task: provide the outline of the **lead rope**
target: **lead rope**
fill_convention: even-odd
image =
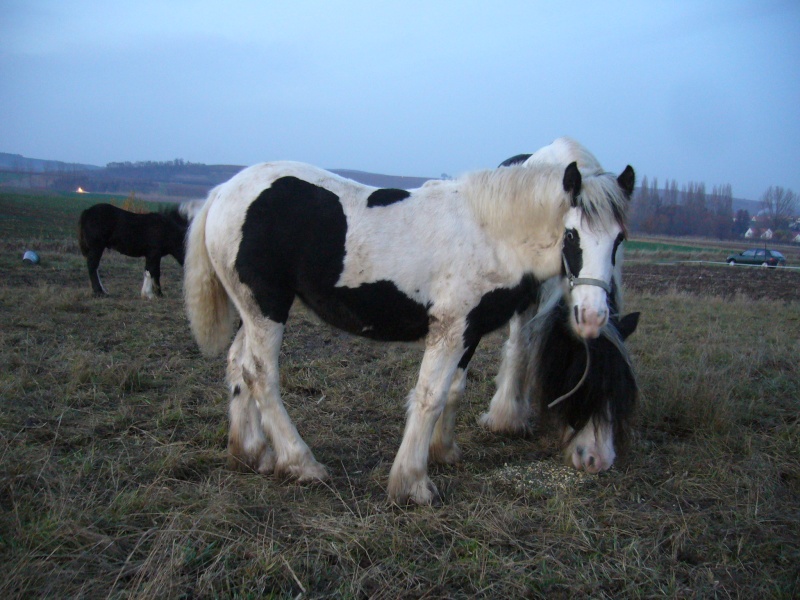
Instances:
[[[574,394],[583,384],[587,378],[590,366],[590,355],[588,345],[586,341],[582,339],[582,342],[586,352],[586,366],[581,378],[574,388],[556,399],[548,405],[548,409],[551,409]]]

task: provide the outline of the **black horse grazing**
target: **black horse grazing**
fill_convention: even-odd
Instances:
[[[145,257],[145,273],[141,296],[149,298],[162,295],[160,281],[160,263],[163,256],[171,254],[182,267],[185,254],[185,237],[192,214],[191,202],[157,213],[136,214],[104,203],[92,206],[81,213],[79,224],[79,243],[82,253],[86,257],[90,281],[95,296],[103,296],[107,293],[100,280],[98,272],[100,260],[105,249],[109,248],[131,257]]]
[[[594,473],[609,468],[613,463],[617,449],[626,446],[629,422],[638,396],[638,387],[624,342],[635,330],[641,313],[635,312],[620,318],[611,302],[612,315],[599,338],[584,341],[575,336],[568,324],[569,309],[562,298],[555,307],[544,314],[532,328],[532,360],[525,385],[528,396],[539,401],[539,414],[544,423],[551,422],[559,428],[566,462],[579,469]]]

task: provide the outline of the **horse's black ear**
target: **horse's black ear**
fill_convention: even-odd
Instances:
[[[627,199],[630,199],[633,193],[635,184],[635,173],[632,167],[628,165],[617,179],[619,185],[625,194]]]
[[[637,327],[641,312],[634,312],[626,315],[620,319],[618,326],[618,330],[623,340],[627,339],[635,331]]]
[[[572,162],[567,167],[564,174],[563,185],[565,191],[571,193],[572,199],[572,206],[575,207],[577,205],[576,200],[581,190],[582,180],[580,172],[577,166],[577,162]]]

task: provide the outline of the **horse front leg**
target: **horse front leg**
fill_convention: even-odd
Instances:
[[[476,350],[480,340],[480,338],[468,347],[461,357],[451,383],[443,412],[435,426],[429,450],[431,461],[447,464],[456,464],[461,458],[461,451],[455,440],[455,421],[457,405],[463,396],[466,384],[469,363]]]
[[[435,342],[429,341],[421,365],[418,381],[408,398],[408,409],[405,430],[401,444],[389,475],[388,492],[390,500],[401,505],[410,503],[428,505],[440,500],[438,490],[428,477],[427,468],[429,449],[436,424],[445,407],[448,392],[460,359],[464,352],[461,336],[447,332],[443,335],[430,334],[429,339],[436,338]]]
[[[477,419],[480,425],[495,433],[518,434],[526,435],[530,428],[531,403],[524,386],[527,368],[529,367],[530,355],[528,340],[524,339],[526,329],[525,324],[537,313],[535,305],[522,313],[513,316],[509,324],[509,337],[503,347],[502,361],[496,380],[496,391],[490,403],[489,410]]]
[[[160,283],[160,256],[151,256],[146,258],[145,273],[141,294],[142,298],[153,299],[157,296],[162,298],[162,293]]]
[[[467,370],[459,366],[454,375],[446,399],[444,409],[435,426],[429,448],[429,459],[434,462],[445,464],[456,464],[461,458],[461,451],[455,440],[455,422],[457,405],[463,395],[465,389]]]
[[[99,265],[104,249],[100,248],[99,250],[91,250],[87,255],[87,267],[90,281],[94,295],[99,297],[107,295],[107,292],[102,283],[99,276]]]

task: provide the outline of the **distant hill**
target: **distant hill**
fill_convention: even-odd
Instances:
[[[410,189],[419,187],[432,178],[401,176],[397,176],[378,174],[354,170],[340,169],[331,169],[331,171],[343,177],[354,180],[363,184],[383,188],[391,188]]]
[[[99,193],[128,194],[134,192],[139,195],[155,199],[176,200],[204,197],[211,188],[229,179],[245,167],[236,165],[209,165],[178,160],[161,162],[157,161],[127,162],[110,163],[104,167],[77,163],[28,158],[21,155],[0,152],[0,186],[46,189],[57,191],[76,191],[80,186],[83,190]],[[378,174],[356,170],[339,168],[329,170],[342,176],[373,187],[410,189],[419,187],[432,178]],[[733,210],[746,209],[752,216],[761,209],[760,201],[737,198],[733,198]]]
[[[13,154],[0,153],[0,179],[0,186],[61,191],[75,191],[79,188],[87,192],[117,194],[135,193],[145,199],[176,200],[205,197],[211,188],[229,179],[245,167],[236,165],[210,165],[186,162],[180,159],[172,161],[113,162],[103,167],[29,158]],[[429,178],[386,175],[346,169],[332,169],[332,172],[367,185],[408,189],[421,186]]]
[[[747,210],[750,215],[752,216],[758,213],[762,208],[760,200],[752,200],[737,198],[732,198],[732,206],[734,213],[739,210]]]
[[[13,171],[21,171],[37,173],[44,172],[57,172],[88,171],[102,169],[102,167],[93,165],[74,163],[68,163],[60,161],[28,158],[18,154],[0,153],[0,170]]]

